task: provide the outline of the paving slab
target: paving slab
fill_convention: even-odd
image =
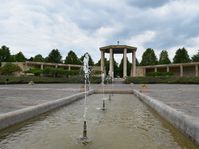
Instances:
[[[77,93],[81,91],[81,84],[38,84],[32,85],[25,84],[21,85],[0,85],[0,114],[5,113],[32,106],[44,103],[50,101],[58,99],[72,95]]]
[[[178,110],[185,113],[185,114],[193,116],[199,118],[199,85],[188,85],[174,84],[170,85],[166,84],[151,84],[144,87],[142,86],[144,85],[132,85],[132,87],[140,91],[144,94],[154,98],[155,99],[161,101],[177,110]]]

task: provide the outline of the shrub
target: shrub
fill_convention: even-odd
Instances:
[[[40,69],[38,68],[35,68],[31,69],[25,72],[28,73],[32,73],[36,76],[38,76],[42,74],[44,72]]]
[[[17,65],[9,63],[5,64],[2,68],[1,66],[0,72],[1,74],[6,75],[11,75],[16,72],[20,72],[21,70],[21,68]]]
[[[155,83],[160,84],[162,83],[167,84],[199,84],[199,77],[183,77],[169,76],[167,77],[163,76],[159,76],[153,77],[150,76],[146,77],[128,77],[125,79],[125,83],[128,84],[132,83],[137,84],[157,84]]]
[[[175,74],[171,72],[150,72],[145,75],[147,76],[154,76],[152,77],[161,76],[173,76]]]

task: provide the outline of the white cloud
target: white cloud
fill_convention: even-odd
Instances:
[[[142,33],[135,36],[133,36],[129,39],[126,41],[124,42],[128,45],[134,46],[137,47],[137,51],[136,54],[138,61],[141,61],[141,59],[143,52],[147,47],[144,47],[144,45],[151,41],[155,38],[156,34],[154,31],[146,31]],[[132,57],[130,56],[128,57],[130,61],[132,61]]]
[[[11,48],[12,53],[16,53],[20,50],[28,57],[33,56],[39,53],[45,56],[54,48],[59,48],[64,58],[69,50],[74,50],[80,57],[84,52],[89,51],[96,63],[100,58],[99,47],[109,44],[114,44],[118,39],[123,43],[138,47],[137,54],[138,59],[141,60],[141,57],[144,50],[149,47],[156,49],[158,55],[162,49],[168,49],[170,57],[173,57],[177,48],[185,46],[189,51],[190,55],[194,55],[199,46],[199,32],[198,28],[199,14],[199,8],[198,10],[199,1],[193,0],[172,0],[164,2],[162,1],[157,4],[157,1],[147,3],[151,7],[145,7],[146,4],[140,1],[135,0],[129,1],[131,0],[111,0],[107,2],[107,0],[75,0],[71,1],[59,0],[56,1],[52,0],[8,0],[0,0],[0,46],[4,44]],[[115,57],[119,63],[122,56],[119,55]],[[128,57],[131,61],[131,56]]]

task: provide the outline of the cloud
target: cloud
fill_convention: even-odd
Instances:
[[[106,0],[75,0],[71,1],[59,0],[56,1],[52,0],[12,0],[8,1],[4,0],[0,0],[1,4],[0,7],[0,45],[8,45],[13,53],[21,51],[28,57],[41,53],[42,55],[47,56],[50,51],[55,48],[59,49],[64,58],[70,50],[74,50],[79,57],[88,51],[96,63],[100,58],[99,47],[111,44],[115,44],[119,40],[121,44],[127,44],[138,47],[137,54],[139,61],[145,49],[149,47],[155,49],[157,55],[164,49],[168,50],[171,58],[173,57],[177,48],[186,47],[191,55],[195,54],[199,46],[198,42],[199,36],[198,24],[199,20],[199,8],[198,10],[199,1],[193,0],[122,0],[111,0],[107,2]],[[122,56],[116,56],[118,61],[118,63]]]

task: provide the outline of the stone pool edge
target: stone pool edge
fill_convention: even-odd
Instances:
[[[195,117],[190,116],[169,106],[164,103],[146,95],[145,95],[137,90],[133,89],[133,94],[135,95],[141,100],[148,105],[153,109],[161,116],[171,123],[171,124],[182,132],[198,145],[199,145],[199,121],[197,121]]]
[[[70,104],[84,97],[85,96],[85,92],[81,92],[73,95],[62,98],[52,101],[25,108],[10,112],[6,113],[0,114],[0,130],[11,126],[16,124],[27,120],[37,116],[44,113],[51,111],[62,106]],[[86,93],[89,95],[94,94],[95,90],[91,90]]]

